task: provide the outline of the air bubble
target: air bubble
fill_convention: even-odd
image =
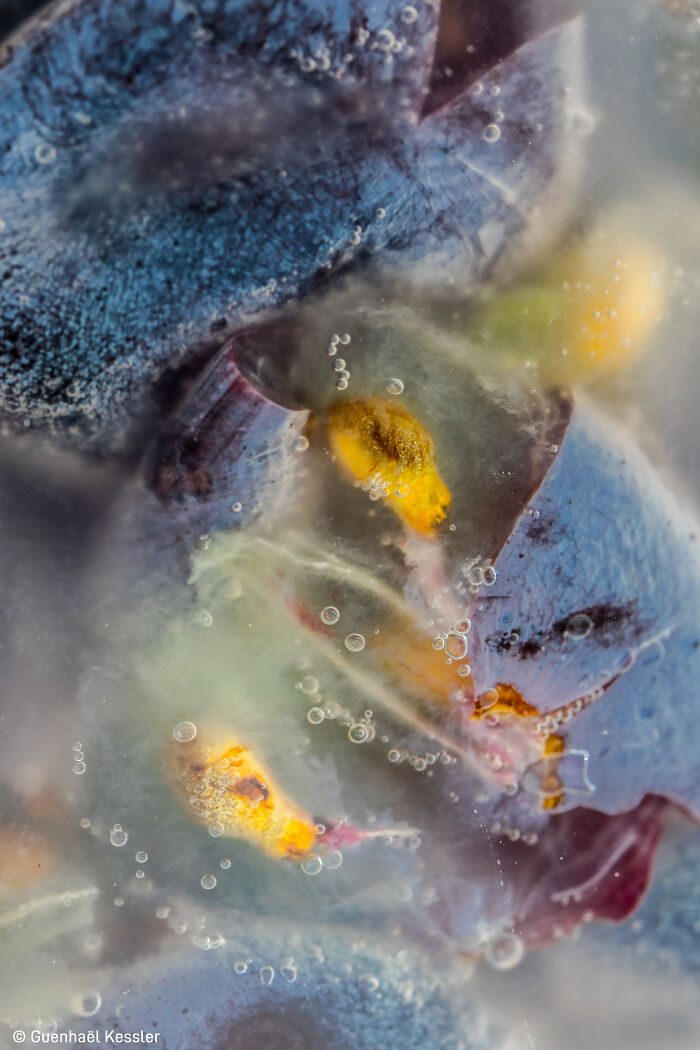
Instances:
[[[56,157],[56,149],[49,143],[40,143],[35,150],[35,157],[39,164],[46,165],[52,163]]]
[[[566,625],[565,632],[567,636],[576,639],[581,639],[587,636],[593,627],[593,621],[586,613],[577,613],[570,617]]]
[[[407,5],[402,11],[401,18],[404,23],[408,25],[415,23],[418,17],[418,13],[415,7],[411,5]]]
[[[471,672],[471,667],[468,663],[463,663],[458,667],[457,672],[460,677],[468,677]]]
[[[301,682],[301,691],[310,696],[318,691],[319,685],[318,679],[312,675],[308,675],[303,678]]]
[[[222,870],[230,870],[232,862],[229,858],[224,858],[220,861],[219,865]]]
[[[237,974],[241,975],[246,973],[248,968],[247,963],[241,960],[234,963],[234,970]]]
[[[445,647],[445,639],[441,636],[436,636],[432,641],[432,648],[436,651],[442,651]]]
[[[196,737],[197,729],[194,723],[188,721],[184,721],[177,724],[173,729],[173,736],[175,740],[182,743],[191,741]]]
[[[122,829],[121,825],[116,825],[115,823],[110,832],[110,843],[116,847],[121,847],[125,845],[128,840],[128,833]]]
[[[83,992],[79,999],[77,1011],[81,1016],[88,1017],[95,1016],[101,1005],[101,995],[95,991]]]
[[[520,962],[524,954],[524,948],[522,940],[515,933],[503,932],[492,939],[486,947],[486,960],[494,969],[505,970],[513,968]]]
[[[351,340],[351,336],[349,333],[345,333],[339,336],[339,341],[342,345],[346,345],[350,344]]]
[[[366,742],[372,739],[373,733],[372,729],[364,723],[355,723],[348,729],[348,738],[352,743],[361,744]]]
[[[404,390],[404,384],[402,380],[394,377],[387,380],[386,388],[389,393],[393,395],[400,395]]]
[[[483,581],[484,585],[489,587],[495,585],[497,578],[497,570],[492,566],[488,566],[483,569]]]
[[[307,450],[309,447],[309,441],[307,437],[301,434],[297,439],[295,443],[295,450],[301,452]]]
[[[445,643],[445,649],[449,656],[456,660],[462,660],[467,655],[468,649],[468,645],[466,637],[461,634],[454,633],[449,636]]]
[[[207,611],[201,611],[198,616],[198,620],[201,625],[205,627],[210,627],[213,623],[213,618],[211,614]]]
[[[275,976],[275,971],[273,967],[269,966],[263,966],[260,971],[259,976],[260,981],[268,986],[272,984]]]
[[[302,862],[301,867],[303,872],[308,875],[315,875],[319,874],[323,866],[322,858],[318,855],[312,854]]]
[[[358,979],[358,984],[364,991],[373,992],[379,987],[379,981],[376,976],[369,974],[361,974]]]
[[[201,877],[200,883],[203,889],[207,890],[211,890],[216,886],[217,882],[216,877],[212,874],[206,874]]]
[[[483,137],[488,143],[494,143],[500,139],[501,135],[501,131],[497,124],[491,123],[484,128]]]
[[[340,391],[345,391],[348,387],[348,379],[344,377],[339,376],[335,384],[336,388]]]
[[[322,860],[324,867],[330,870],[335,870],[342,865],[343,858],[341,852],[337,850],[329,850],[323,855]]]
[[[140,869],[135,872],[135,877],[140,880],[144,878],[146,873],[142,870]]]
[[[140,864],[145,864],[148,860],[148,855],[146,851],[136,851],[135,858],[136,862]]]
[[[333,606],[327,606],[321,612],[320,617],[323,623],[330,626],[336,624],[340,618],[340,613],[337,607]]]
[[[405,483],[401,483],[395,487],[395,495],[400,498],[407,496],[409,492],[409,485]]]
[[[345,647],[351,652],[356,653],[362,651],[365,647],[365,640],[364,636],[358,633],[351,633],[346,636],[344,640]]]
[[[157,918],[161,920],[167,919],[170,912],[170,908],[166,906],[162,906],[157,908],[155,913]]]
[[[298,972],[293,962],[291,960],[280,968],[280,975],[289,983],[293,983],[297,978]]]
[[[219,837],[223,835],[225,830],[224,824],[219,821],[214,821],[209,825],[208,830],[210,836],[215,837]]]
[[[387,755],[389,761],[393,763],[397,763],[401,761],[401,754],[399,750],[395,749],[390,749]]]
[[[325,715],[323,710],[317,706],[313,706],[307,713],[307,719],[310,724],[315,725],[319,725],[324,721]]]
[[[333,367],[334,371],[339,372],[344,371],[346,367],[346,363],[345,359],[341,358],[337,358],[333,363]]]
[[[81,761],[73,762],[72,768],[72,772],[77,775],[81,775],[85,773],[86,769],[85,763]]]
[[[234,513],[240,513],[242,509],[242,504],[239,502],[234,502],[231,508]]]
[[[81,818],[79,823],[81,828],[85,829],[89,829],[91,825],[91,822],[89,818],[83,817],[85,818]]]

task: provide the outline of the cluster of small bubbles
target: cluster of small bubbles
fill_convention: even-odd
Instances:
[[[81,1016],[88,1017],[95,1016],[101,1005],[101,995],[96,991],[88,991],[80,994],[77,1004],[77,1011]]]
[[[235,513],[240,513],[242,509],[242,504],[239,502],[234,502],[231,507],[232,511]]]
[[[160,920],[166,920],[170,913],[170,908],[167,906],[160,906],[155,910],[156,917]]]
[[[319,686],[318,679],[312,675],[306,675],[301,681],[300,685],[301,691],[307,695],[312,695],[318,692]]]
[[[354,653],[362,651],[365,647],[365,639],[363,635],[358,633],[349,633],[344,640],[344,644],[347,650]]]
[[[210,823],[208,829],[209,835],[213,837],[219,837],[223,835],[225,830],[223,823],[219,821],[215,821]]]
[[[404,483],[399,483],[395,488],[395,495],[400,498],[407,496],[410,490],[408,484]]]
[[[35,149],[35,157],[39,164],[45,165],[52,163],[56,157],[56,150],[54,146],[49,143],[44,142],[38,144]]]
[[[336,624],[340,618],[340,613],[337,607],[333,606],[327,606],[321,611],[320,618],[323,623],[330,626]]]
[[[490,143],[494,143],[500,139],[501,135],[501,131],[497,124],[491,123],[484,128],[483,135],[484,140]]]
[[[403,22],[410,25],[416,22],[418,17],[418,13],[415,7],[411,5],[407,5],[403,10],[401,16]]]
[[[82,817],[79,822],[81,828],[85,829],[89,829],[91,825],[91,821],[88,817]]]
[[[374,738],[375,732],[373,727],[362,722],[357,722],[352,724],[348,730],[348,739],[353,743],[358,744],[362,744],[370,741]]]
[[[86,770],[86,766],[83,760],[84,758],[84,754],[82,748],[82,743],[79,741],[75,741],[72,746],[72,757],[73,759],[72,772],[77,775],[83,774]]]
[[[486,960],[494,969],[503,970],[514,968],[522,960],[524,953],[523,941],[514,933],[505,931],[499,934],[490,941],[486,948]]]
[[[137,863],[142,864],[146,863],[148,860],[148,855],[146,851],[140,850],[135,853],[135,859]]]
[[[342,865],[343,859],[342,854],[340,851],[332,849],[327,851],[323,856],[322,859],[323,866],[329,870],[336,870]]]
[[[229,870],[231,867],[232,862],[231,862],[230,858],[222,858],[219,863],[220,868],[223,870]]]
[[[321,872],[323,865],[322,858],[316,854],[311,854],[302,861],[301,868],[304,873],[308,875],[316,875]]]
[[[203,889],[207,890],[211,890],[216,886],[217,882],[216,877],[212,874],[206,874],[201,877],[200,883]]]
[[[334,719],[338,717],[342,710],[337,701],[332,700],[327,702],[323,710],[324,716],[329,719]]]
[[[298,973],[293,960],[289,959],[280,969],[281,976],[289,983],[293,983],[297,979]]]
[[[238,960],[240,961],[235,962],[233,968],[236,973],[240,975],[245,974],[248,968],[248,964],[242,960]]]
[[[472,588],[477,588],[484,584],[484,572],[482,568],[478,566],[472,566],[468,572],[468,582]]]
[[[307,718],[308,722],[313,725],[318,725],[322,723],[326,716],[323,710],[319,706],[314,706],[307,711]]]
[[[294,446],[296,451],[301,452],[306,451],[309,447],[309,442],[308,438],[304,435],[300,435],[297,439]]]
[[[184,721],[177,724],[173,729],[173,736],[175,740],[182,743],[191,741],[196,737],[197,731],[196,725],[193,723],[188,721]]]
[[[393,377],[388,380],[386,386],[388,393],[397,396],[403,393],[404,389],[404,382],[399,378]]]
[[[587,636],[593,627],[593,622],[590,616],[584,613],[577,613],[569,618],[566,625],[565,632],[567,636],[576,639],[581,639]]]
[[[201,610],[198,614],[197,618],[199,623],[204,627],[210,627],[213,623],[213,618],[211,614],[205,610]]]
[[[124,830],[120,824],[115,824],[110,831],[110,835],[109,836],[111,844],[116,847],[121,847],[125,845],[128,840],[128,833]]]
[[[333,334],[330,339],[326,347],[326,353],[329,357],[333,357],[337,353],[337,349],[340,339],[339,335]]]
[[[371,974],[363,974],[358,977],[358,984],[364,991],[371,992],[376,991],[379,986],[379,979],[375,976]]]

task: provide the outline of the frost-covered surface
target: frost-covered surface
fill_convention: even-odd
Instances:
[[[604,52],[626,53],[630,24],[648,40],[648,27],[690,17],[684,5],[619,14],[587,5],[600,132],[574,221],[606,227],[633,278],[603,292],[605,309],[627,316],[636,273],[623,231],[648,240],[664,302],[642,326],[650,350],[604,381],[576,372],[589,391],[550,388],[540,347],[486,359],[474,317],[475,280],[498,309],[499,279],[535,258],[566,213],[580,134],[593,129],[580,108],[580,21],[569,21],[528,42],[440,108],[425,96],[439,4],[150,4],[140,17],[106,2],[61,5],[17,40],[0,73],[7,150],[2,156],[0,318],[6,325],[3,406],[31,425],[20,440],[2,431],[0,496],[3,692],[0,786],[0,1038],[11,1044],[12,1030],[158,1032],[165,1047],[346,1050],[384,1046],[481,1050],[693,1047],[697,1041],[697,833],[686,817],[697,805],[696,745],[698,566],[687,480],[668,468],[690,463],[692,420],[686,411],[698,266],[691,175],[665,174],[666,193],[642,197],[643,163],[616,183],[615,130],[627,156],[644,157],[643,130],[619,122],[631,100]],[[48,419],[64,444],[130,450],[139,467],[89,463],[33,432]],[[401,499],[431,500],[430,471],[440,473],[440,514],[408,517]],[[643,203],[608,205],[631,181]],[[360,433],[334,411],[357,403]],[[140,418],[155,371],[166,377]],[[217,145],[219,180],[201,160]]]

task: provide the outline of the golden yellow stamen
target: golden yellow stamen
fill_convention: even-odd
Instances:
[[[387,503],[403,522],[420,533],[430,534],[445,517],[451,502],[450,492],[437,471],[434,446],[431,437],[423,425],[400,406],[381,398],[336,403],[329,413],[328,430],[333,453],[344,472],[356,481],[367,484],[385,498]]]
[[[274,857],[301,858],[313,846],[316,836],[314,822],[284,795],[260,760],[246,747],[224,733],[195,738],[189,742],[169,744],[166,759],[167,774],[177,793],[197,820],[208,825],[222,824],[224,834],[247,839]]]

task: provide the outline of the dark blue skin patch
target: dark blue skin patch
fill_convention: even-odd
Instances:
[[[631,440],[609,420],[580,402],[550,471],[494,563],[499,577],[493,587],[481,589],[470,638],[470,662],[477,694],[501,682],[511,684],[543,713],[603,691],[560,727],[568,747],[589,752],[588,775],[596,790],[584,803],[612,814],[630,809],[648,792],[661,794],[700,814],[700,797],[695,759],[698,724],[693,712],[700,678],[699,590],[700,565],[693,525]]]
[[[140,963],[129,966],[128,994],[124,995],[125,971],[107,969],[99,974],[103,1003],[97,1016],[71,1021],[72,1030],[85,1031],[115,1027],[121,1032],[155,1031],[168,1050],[196,1047],[206,1050],[304,1050],[312,1046],[329,1050],[369,1050],[400,1045],[408,1050],[482,1050],[493,1045],[496,1025],[487,1024],[481,1010],[468,993],[466,970],[461,981],[459,971],[425,965],[420,956],[397,943],[394,952],[386,954],[386,944],[340,936],[331,938],[316,928],[311,938],[305,928],[279,922],[274,935],[266,927],[239,916],[209,915],[206,933],[199,936],[199,943],[224,936],[224,943],[208,952],[177,940],[170,932],[169,944]]]
[[[525,46],[449,106],[419,123],[434,42],[438,5],[421,4],[417,20],[406,23],[403,4],[340,5],[212,2],[195,15],[185,4],[153,3],[145,11],[105,0],[57,10],[18,37],[0,72],[0,303],[1,405],[22,420],[48,426],[66,439],[115,451],[129,444],[128,423],[148,411],[152,387],[167,366],[210,355],[226,334],[252,316],[308,292],[351,263],[402,264],[433,281],[454,270],[467,285],[488,273],[503,250],[521,239],[540,205],[560,194],[571,151],[572,101],[577,95],[575,52],[581,24],[567,23]],[[487,141],[489,124],[501,120],[500,141]]]

